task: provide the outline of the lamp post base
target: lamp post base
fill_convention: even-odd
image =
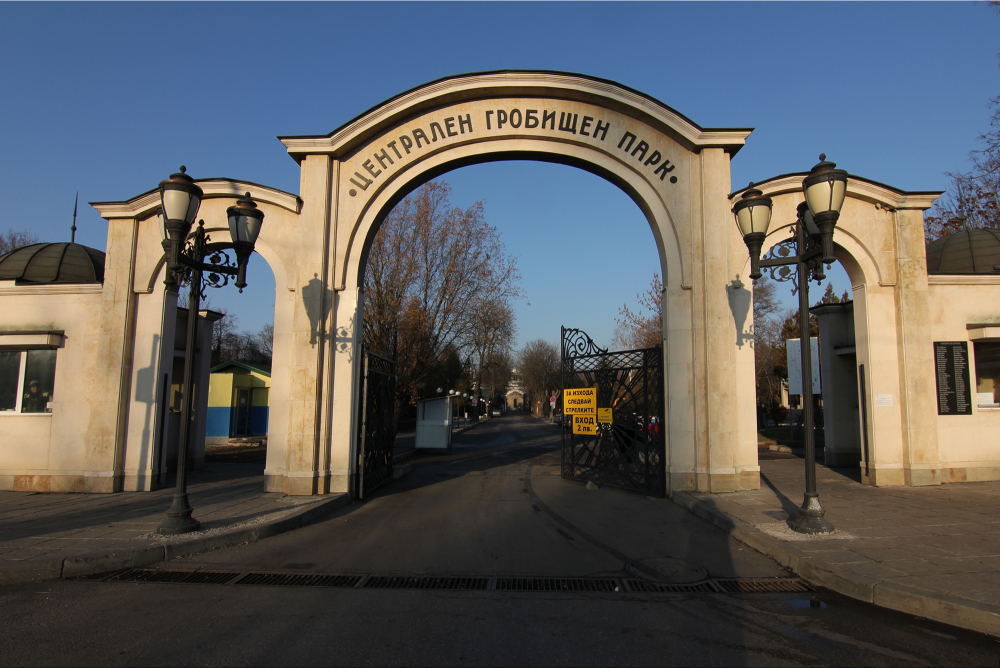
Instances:
[[[171,508],[167,512],[167,520],[156,529],[156,533],[162,535],[176,535],[188,533],[200,530],[200,522],[191,516],[193,511],[188,502],[187,494],[174,494],[174,500]]]
[[[802,505],[800,511],[799,517],[792,522],[791,528],[799,533],[808,534],[827,534],[832,533],[835,529],[829,522],[824,519],[825,511],[821,506],[817,495],[806,494]]]

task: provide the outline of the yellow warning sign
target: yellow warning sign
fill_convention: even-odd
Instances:
[[[594,414],[587,415],[583,414],[572,415],[573,423],[573,433],[581,435],[597,435],[597,424]]]
[[[596,388],[580,388],[576,389],[564,389],[563,406],[565,414],[589,414],[593,415],[596,411],[597,405]]]
[[[613,422],[612,413],[612,408],[598,408],[597,411],[598,422],[604,424],[609,424]]]

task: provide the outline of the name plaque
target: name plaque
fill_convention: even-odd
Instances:
[[[972,415],[971,391],[968,356],[968,344],[964,341],[950,341],[946,342],[934,342],[938,409],[938,415]]]

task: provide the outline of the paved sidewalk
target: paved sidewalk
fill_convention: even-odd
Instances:
[[[196,518],[202,522],[201,532],[165,538],[154,533],[172,502],[173,487],[151,492],[104,494],[52,494],[0,491],[0,584],[75,576],[147,564],[174,557],[256,540],[306,525],[348,502],[347,494],[309,497],[289,497],[279,493],[263,493],[263,461],[244,463],[207,462],[203,470],[189,473],[189,498]]]
[[[964,483],[925,487],[868,487],[849,477],[857,472],[817,465],[818,492],[827,517],[837,530],[829,536],[809,537],[792,531],[787,521],[797,516],[804,492],[804,461],[796,456],[761,452],[761,490],[726,494],[674,492],[673,499],[696,514],[731,532],[738,540],[775,558],[778,562],[811,581],[847,595],[893,609],[982,632],[1000,635],[1000,498],[1000,482]]]

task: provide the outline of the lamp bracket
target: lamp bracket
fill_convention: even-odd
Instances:
[[[799,250],[797,241],[798,231],[798,225],[802,225],[802,221],[798,221],[790,229],[791,233],[790,237],[775,244],[759,261],[760,270],[766,270],[771,279],[777,282],[788,282],[792,284],[791,293],[796,296],[798,289],[797,271],[793,268],[801,262],[806,264],[809,278],[818,283],[826,278],[823,268],[822,257],[823,253],[822,240],[819,236],[804,234],[805,242],[805,248]]]
[[[190,285],[196,271],[201,273],[200,290],[202,300],[206,297],[205,288],[221,288],[229,284],[231,278],[239,276],[239,266],[222,250],[207,251],[211,238],[204,230],[202,221],[194,233],[177,256],[178,264],[175,270],[176,280],[179,285]],[[207,254],[209,262],[204,262]]]

